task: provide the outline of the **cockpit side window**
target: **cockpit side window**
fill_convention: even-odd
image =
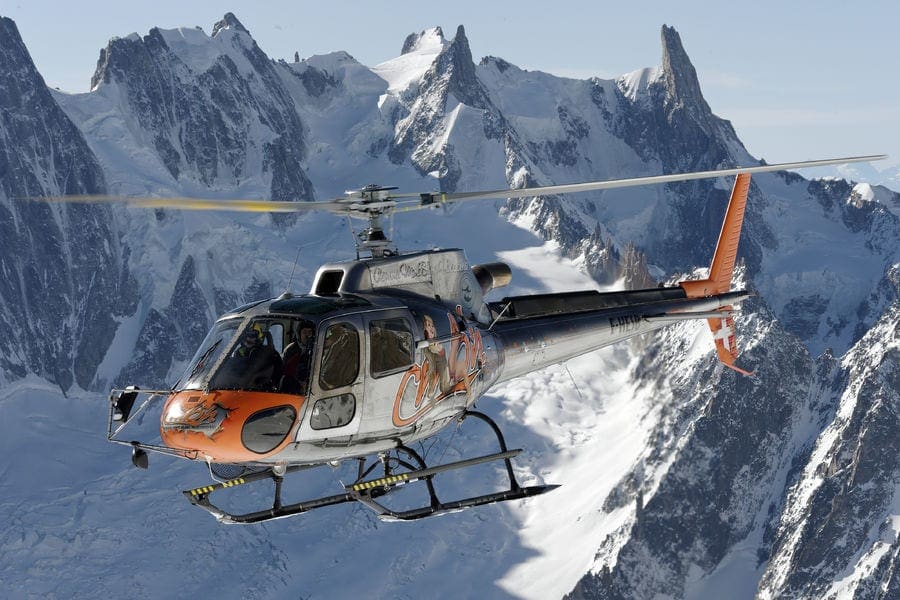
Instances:
[[[337,323],[328,327],[325,334],[321,364],[319,372],[319,387],[323,390],[330,390],[351,385],[357,378],[359,371],[359,352],[360,344],[358,331],[351,323]]]

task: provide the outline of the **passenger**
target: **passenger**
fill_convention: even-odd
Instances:
[[[299,333],[299,337],[286,346],[283,355],[284,379],[280,390],[289,393],[305,393],[308,387],[309,379],[311,358],[314,340],[314,330],[310,324],[302,324]]]

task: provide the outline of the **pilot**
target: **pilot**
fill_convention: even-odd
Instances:
[[[281,378],[282,364],[281,358],[270,344],[264,344],[266,334],[262,323],[255,323],[243,333],[240,344],[233,353],[228,366],[237,382],[238,389],[247,389],[270,390]]]

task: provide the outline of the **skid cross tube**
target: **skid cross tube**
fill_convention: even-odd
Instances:
[[[488,424],[493,430],[497,437],[501,452],[506,452],[507,448],[504,437],[501,430],[493,420],[485,414],[478,411],[470,411],[468,410],[463,412],[462,420],[470,416],[478,418]],[[510,483],[511,490],[518,490],[520,487],[515,477],[509,457],[504,459]]]

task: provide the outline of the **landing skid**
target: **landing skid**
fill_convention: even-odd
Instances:
[[[497,436],[500,452],[430,467],[415,450],[402,445],[395,447],[396,456],[381,455],[366,469],[364,458],[360,458],[359,472],[355,482],[346,486],[343,493],[290,504],[282,503],[282,485],[286,474],[307,469],[312,466],[292,466],[279,471],[269,470],[182,492],[191,503],[205,510],[224,523],[240,524],[257,523],[291,516],[319,508],[349,502],[358,502],[373,510],[383,521],[410,521],[493,503],[502,502],[538,495],[555,489],[558,485],[519,486],[512,468],[511,459],[520,453],[521,449],[508,450],[502,432],[491,418],[477,411],[465,411],[461,418],[474,417],[487,423]],[[497,460],[504,460],[509,482],[507,490],[446,502],[441,501],[436,492],[433,479],[439,473],[466,468]],[[274,500],[271,508],[243,514],[232,514],[213,504],[208,497],[215,492],[264,479],[272,479],[275,485]],[[401,486],[423,481],[428,491],[429,505],[396,512],[378,500]],[[383,465],[383,476],[373,479],[368,478],[378,465]]]

